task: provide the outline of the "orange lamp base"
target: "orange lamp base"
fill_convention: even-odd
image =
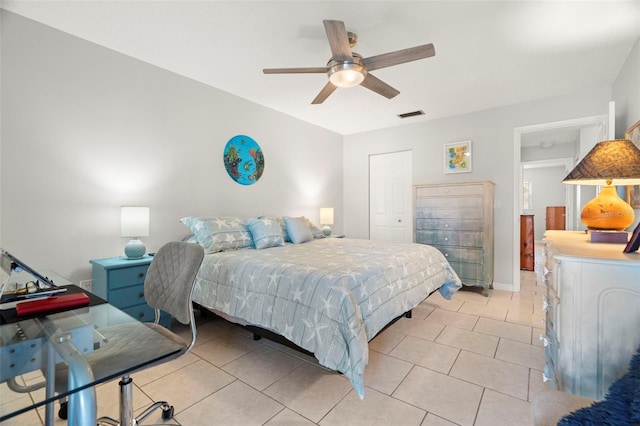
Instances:
[[[634,212],[630,205],[618,196],[615,187],[611,185],[608,185],[603,187],[600,193],[592,200],[585,205],[581,214],[581,219],[588,229],[600,230],[623,230],[633,223],[635,216]]]

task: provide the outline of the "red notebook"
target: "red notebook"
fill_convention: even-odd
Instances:
[[[90,301],[88,296],[84,293],[75,293],[73,294],[67,294],[58,296],[54,296],[43,299],[20,302],[16,304],[16,312],[17,316],[24,316],[61,310],[73,307],[87,306]]]

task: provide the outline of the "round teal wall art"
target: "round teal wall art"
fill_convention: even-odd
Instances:
[[[230,177],[239,184],[246,185],[254,184],[263,175],[265,161],[263,153],[258,143],[249,136],[241,135],[237,135],[230,139],[227,143],[224,149],[224,156],[223,156],[225,168]]]

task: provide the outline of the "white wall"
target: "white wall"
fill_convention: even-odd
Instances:
[[[514,189],[513,162],[515,145],[514,140],[514,128],[524,126],[605,114],[608,110],[608,103],[611,99],[611,88],[603,87],[569,95],[499,108],[453,117],[423,122],[417,124],[346,136],[344,144],[344,232],[351,237],[364,238],[368,237],[368,155],[410,149],[413,153],[413,184],[425,183],[490,180],[496,183],[495,236],[495,283],[500,286],[512,287],[514,263],[520,259],[513,259]],[[443,146],[447,142],[473,140],[473,172],[451,175],[444,175]]]
[[[89,259],[121,255],[127,239],[120,237],[119,210],[120,205],[145,205],[151,208],[150,236],[144,239],[149,251],[155,251],[166,241],[182,238],[188,230],[177,221],[186,215],[305,215],[317,222],[321,205],[335,207],[335,232],[342,233],[342,140],[341,136],[53,29],[2,10],[1,15],[1,102],[2,116],[0,168],[1,198],[1,246],[38,268],[54,270],[76,282],[90,277]],[[224,144],[238,133],[252,136],[262,147],[265,157],[265,170],[261,179],[252,186],[241,186],[229,178],[222,164]]]
[[[616,103],[616,137],[620,138],[624,136],[624,131],[640,120],[640,39],[638,39],[613,85],[613,99]],[[635,212],[636,217],[634,222],[628,229],[632,230],[640,224],[640,209],[636,209]]]

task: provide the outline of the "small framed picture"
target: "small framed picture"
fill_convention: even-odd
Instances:
[[[635,209],[640,209],[640,185],[627,186],[627,202]],[[638,121],[626,131],[624,135],[625,139],[631,140],[639,149],[640,147],[640,121]]]
[[[445,167],[445,173],[457,173],[472,172],[472,158],[471,141],[463,141],[461,142],[448,143],[444,145]]]
[[[630,238],[624,250],[622,251],[625,253],[631,253],[637,251],[640,247],[640,224],[638,224],[635,229],[634,229]]]
[[[634,209],[640,209],[640,185],[628,185],[626,188],[626,200],[629,205]]]
[[[631,140],[636,146],[640,148],[640,121],[638,121],[625,132],[625,139]]]

